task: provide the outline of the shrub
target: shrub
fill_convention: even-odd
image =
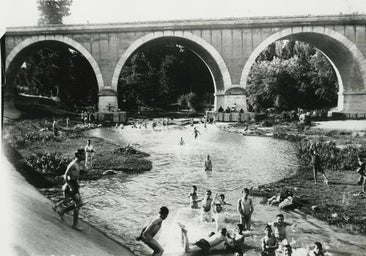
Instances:
[[[310,145],[314,144],[317,150],[320,155],[322,160],[322,164],[323,168],[331,170],[355,170],[357,167],[357,155],[362,151],[359,149],[351,146],[347,146],[343,148],[338,148],[334,142],[328,142],[320,141],[313,143],[310,141],[305,139],[298,142],[298,149],[299,157],[307,163],[311,163]]]
[[[45,174],[51,176],[59,176],[64,174],[68,165],[72,159],[65,158],[60,155],[61,154],[53,153],[36,153],[38,154],[33,154],[26,159],[28,165],[32,167],[34,169],[42,174]]]

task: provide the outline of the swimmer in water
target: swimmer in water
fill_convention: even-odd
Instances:
[[[194,132],[193,130],[194,138],[197,139],[198,135],[201,135],[199,131],[198,131],[196,127],[194,127]]]
[[[180,139],[179,145],[183,145],[181,146],[185,145],[185,143],[182,137]]]
[[[184,247],[185,252],[188,253],[200,252],[207,253],[213,248],[223,242],[225,242],[228,244],[233,244],[233,242],[231,238],[229,238],[226,228],[222,228],[217,234],[212,235],[207,238],[202,238],[197,241],[193,243],[190,243],[187,234],[188,232],[182,224],[178,223],[180,227],[182,232],[182,236]]]
[[[193,185],[192,187],[192,191],[193,192],[189,193],[188,197],[190,198],[190,207],[193,209],[199,209],[198,204],[198,202],[202,201],[202,199],[198,199],[197,192],[197,186]]]
[[[207,159],[205,161],[205,169],[206,173],[208,171],[212,171],[212,162],[210,158],[210,155],[207,155]]]
[[[262,256],[276,256],[275,250],[278,248],[278,243],[272,232],[272,230],[271,226],[267,224],[267,225],[265,228],[265,235],[262,239]]]

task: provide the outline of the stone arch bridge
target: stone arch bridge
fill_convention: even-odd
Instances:
[[[330,61],[336,71],[340,86],[338,101],[338,111],[350,113],[366,113],[366,15],[353,15],[351,16],[308,16],[286,17],[267,17],[213,20],[200,20],[166,21],[135,23],[53,26],[45,27],[21,27],[7,28],[2,44],[5,52],[5,91],[14,87],[15,77],[25,58],[37,49],[52,44],[63,44],[80,52],[87,59],[95,73],[99,89],[99,111],[117,110],[117,88],[118,78],[123,67],[130,56],[141,47],[152,42],[161,41],[172,41],[190,48],[205,64],[213,77],[215,92],[215,108],[230,106],[236,103],[237,107],[246,109],[246,98],[244,94],[250,69],[258,55],[270,44],[278,40],[293,39],[311,44],[320,50]]]

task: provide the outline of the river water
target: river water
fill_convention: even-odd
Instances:
[[[149,255],[152,251],[140,242],[136,242],[135,238],[147,221],[157,215],[159,208],[164,205],[170,209],[170,213],[157,238],[165,249],[164,255],[183,255],[180,239],[180,231],[176,223],[178,221],[184,223],[189,231],[189,236],[192,241],[206,235],[214,229],[214,224],[200,224],[198,211],[189,209],[189,201],[187,197],[192,185],[197,185],[199,196],[203,196],[206,189],[211,189],[214,193],[225,193],[227,202],[233,205],[227,207],[226,213],[229,231],[233,229],[238,220],[236,212],[236,203],[244,186],[249,188],[281,179],[294,173],[299,168],[294,146],[291,142],[262,137],[248,137],[233,133],[227,133],[214,126],[205,127],[197,125],[200,135],[195,140],[192,127],[175,126],[141,129],[126,126],[124,129],[102,128],[90,131],[90,135],[104,138],[124,146],[130,144],[142,151],[149,153],[154,168],[150,171],[138,174],[119,174],[95,181],[87,181],[82,188],[82,195],[87,202],[82,211],[82,216],[94,225],[129,247],[136,255]],[[285,220],[295,223],[296,227],[289,229],[289,236],[294,248],[299,248],[296,255],[302,255],[314,241],[321,241],[328,250],[330,255],[366,255],[366,237],[349,235],[330,228],[324,223],[295,212],[285,214]],[[259,204],[259,199],[255,199],[255,212],[253,216],[253,236],[246,239],[248,249],[245,255],[258,255],[260,251],[260,242],[266,222],[274,221],[279,209]],[[206,174],[203,166],[207,153],[211,156],[213,167],[212,173]],[[185,140],[185,146],[178,145],[181,137]]]

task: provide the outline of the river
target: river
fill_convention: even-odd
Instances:
[[[214,193],[225,193],[227,202],[231,203],[226,212],[229,230],[233,229],[238,220],[236,212],[236,203],[241,194],[242,189],[276,181],[294,173],[298,167],[295,145],[287,141],[264,137],[247,137],[240,134],[224,132],[215,126],[202,127],[204,125],[197,125],[200,135],[195,140],[191,126],[175,126],[140,129],[127,126],[123,129],[101,128],[90,131],[90,135],[104,138],[122,145],[130,144],[142,151],[149,153],[154,168],[150,171],[138,174],[119,174],[95,181],[90,181],[83,183],[82,194],[87,202],[82,211],[82,216],[94,225],[129,247],[136,255],[149,255],[152,251],[140,242],[136,242],[135,238],[148,220],[157,215],[159,208],[164,205],[170,209],[170,213],[161,230],[158,239],[165,248],[165,255],[183,255],[180,240],[180,232],[176,222],[183,222],[188,228],[191,241],[205,235],[214,229],[214,224],[199,224],[199,212],[189,209],[189,201],[187,197],[192,185],[197,185],[199,196],[203,196],[206,189],[211,189]],[[294,248],[299,248],[296,255],[302,255],[314,241],[321,241],[330,255],[366,255],[365,237],[344,234],[329,227],[324,223],[307,216],[303,216],[300,212],[285,213],[285,220],[297,224],[293,229],[289,228],[289,237]],[[258,255],[260,250],[260,241],[265,223],[275,220],[275,215],[280,212],[277,208],[260,204],[259,199],[255,199],[255,212],[253,216],[253,236],[245,239],[249,247],[245,255]],[[208,153],[212,157],[213,173],[205,173],[203,165]],[[185,145],[178,145],[181,137],[185,140]]]

